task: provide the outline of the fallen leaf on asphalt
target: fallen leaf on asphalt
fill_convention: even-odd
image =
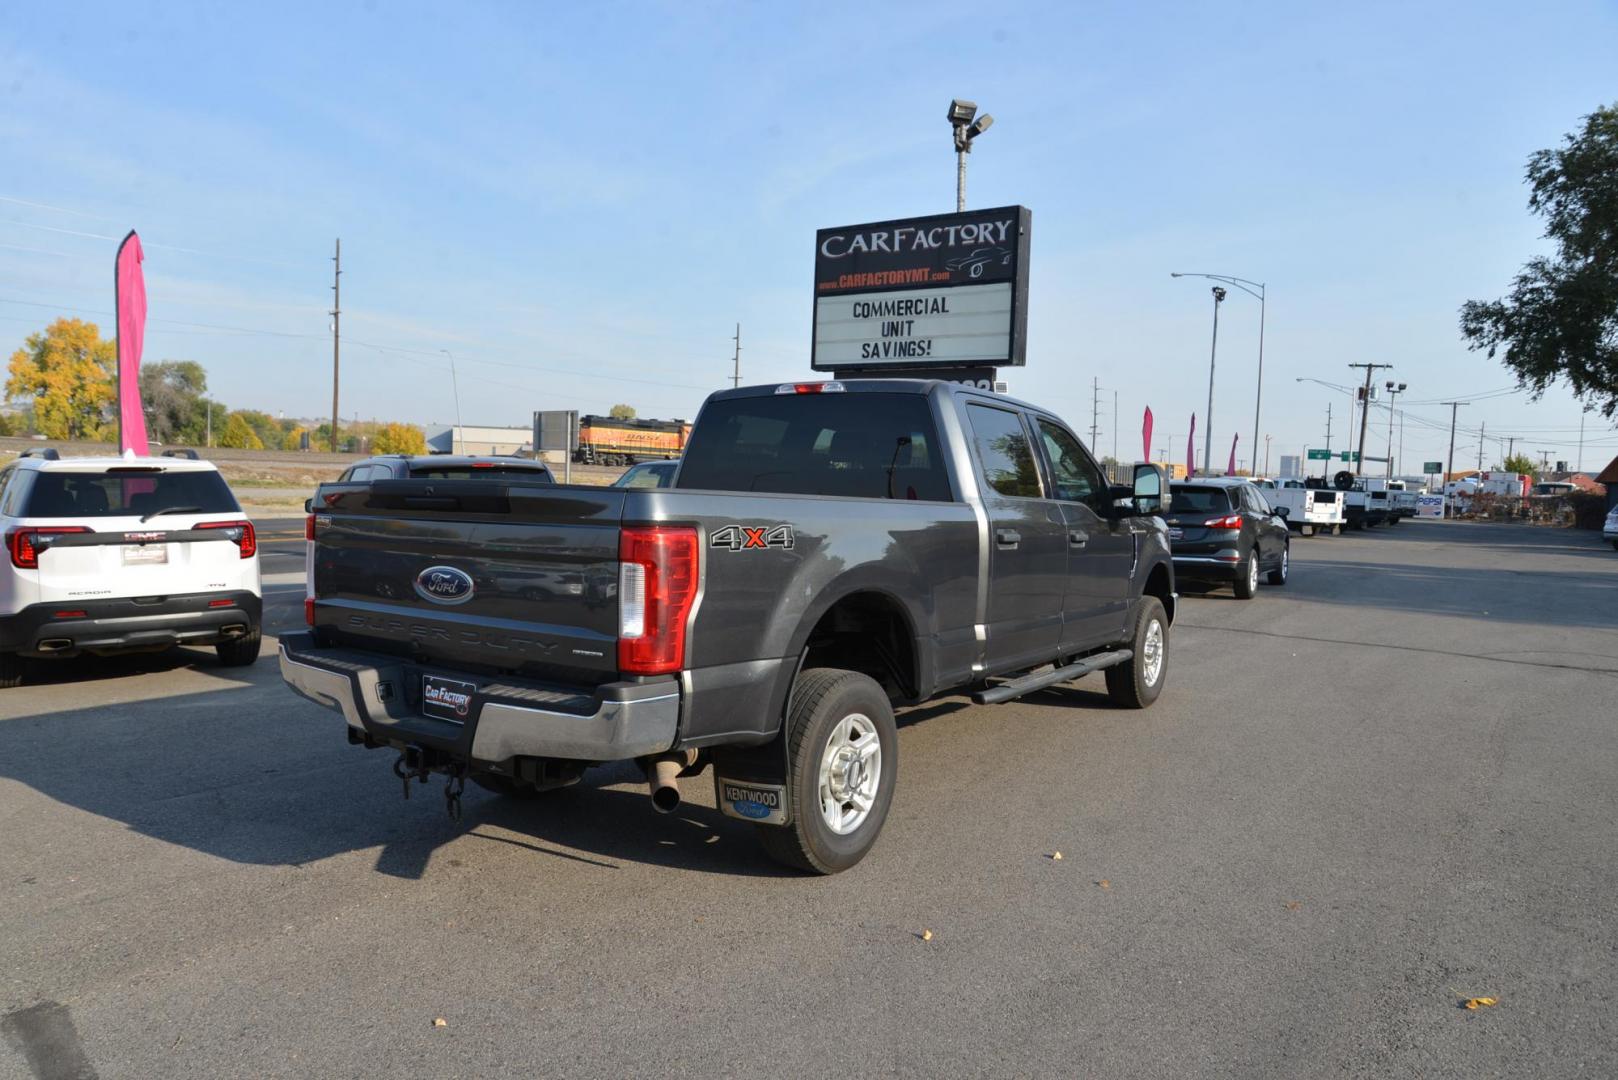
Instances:
[[[1285,906],[1288,910],[1295,911],[1301,909],[1302,905],[1302,902],[1296,901],[1285,901]]]
[[[1051,859],[1055,861],[1060,861],[1064,857],[1060,851],[1056,851],[1051,855]]]
[[[928,929],[924,928],[919,935],[920,939],[924,941],[930,941],[933,936],[932,932]]]
[[[1110,881],[1107,879],[1100,879],[1096,884],[1103,889],[1110,889]]]
[[[445,1018],[439,1017],[434,1019],[433,1026],[438,1028],[447,1027],[447,1021]]]
[[[1498,1004],[1497,999],[1492,997],[1477,997],[1468,999],[1463,1003],[1463,1007],[1468,1010],[1475,1010],[1481,1007],[1492,1007]]]

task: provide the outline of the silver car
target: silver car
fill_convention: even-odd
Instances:
[[[1618,550],[1618,505],[1616,505],[1608,512],[1603,528],[1603,539],[1611,543],[1615,550]]]

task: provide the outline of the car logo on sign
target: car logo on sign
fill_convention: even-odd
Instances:
[[[458,605],[468,601],[474,596],[475,586],[470,575],[456,568],[447,566],[433,566],[423,570],[415,577],[414,588],[418,595],[430,602],[442,605]]]

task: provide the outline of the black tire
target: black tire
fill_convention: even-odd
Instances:
[[[1139,605],[1131,640],[1134,655],[1128,662],[1105,670],[1106,686],[1112,702],[1120,708],[1141,709],[1149,707],[1158,697],[1166,679],[1168,664],[1169,625],[1163,605],[1156,597],[1145,596]],[[1154,624],[1157,629],[1159,654],[1154,677],[1148,646]]]
[[[1612,541],[1612,545],[1615,551],[1618,551],[1618,540]]]
[[[1257,588],[1259,572],[1259,560],[1256,545],[1248,554],[1242,565],[1241,577],[1234,583],[1234,591],[1237,599],[1248,600],[1254,598],[1257,592]]]
[[[495,795],[526,801],[538,800],[552,794],[561,788],[550,788],[542,791],[528,784],[520,784],[512,778],[499,773],[485,772],[470,772],[467,777],[473,784]]]
[[[786,826],[757,826],[765,853],[780,863],[813,873],[832,874],[854,867],[874,845],[890,808],[897,777],[897,731],[887,694],[867,675],[839,669],[823,668],[801,672],[794,685],[786,729],[790,775],[790,823]],[[863,820],[848,833],[838,834],[823,816],[819,791],[820,767],[831,737],[844,720],[857,715],[865,717],[876,735],[881,764],[872,803]]]
[[[25,672],[26,664],[22,657],[11,653],[0,653],[0,689],[8,689],[17,687],[22,683]]]
[[[215,646],[220,662],[225,666],[247,666],[255,663],[260,653],[261,641],[261,629],[255,625],[249,633],[243,636],[220,642]]]
[[[1289,557],[1290,543],[1283,546],[1283,553],[1277,569],[1269,571],[1266,578],[1268,584],[1275,586],[1282,586],[1287,583],[1289,572]]]

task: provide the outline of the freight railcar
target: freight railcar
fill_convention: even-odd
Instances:
[[[644,461],[676,458],[682,454],[692,425],[684,420],[665,421],[645,419],[623,420],[600,416],[582,416],[579,421],[578,446],[574,456],[577,463],[622,466]]]

